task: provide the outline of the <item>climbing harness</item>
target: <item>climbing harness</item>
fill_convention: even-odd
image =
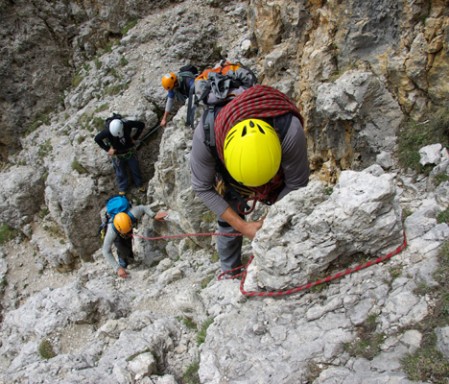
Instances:
[[[249,297],[276,297],[285,296],[300,292],[322,284],[336,280],[350,274],[383,262],[402,252],[407,246],[407,241],[405,231],[403,232],[403,243],[391,252],[385,255],[358,265],[346,269],[329,276],[299,286],[284,290],[272,291],[246,291],[244,288],[248,268],[255,256],[251,256],[246,266],[240,266],[234,269],[222,272],[218,275],[218,280],[229,279],[236,279],[241,277],[240,288],[242,295]],[[222,233],[214,232],[212,233],[194,233],[153,237],[146,237],[138,235],[132,235],[132,237],[139,238],[146,240],[151,240],[174,239],[188,237],[224,236],[234,237],[243,236],[239,233]]]
[[[113,155],[116,157],[121,160],[128,160],[136,154],[134,153],[136,153],[134,149],[132,149],[124,153],[120,154]]]

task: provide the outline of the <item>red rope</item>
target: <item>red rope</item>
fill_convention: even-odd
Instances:
[[[238,267],[234,269],[220,273],[217,280],[221,280],[227,276],[232,279],[242,277],[240,284],[240,291],[244,296],[253,297],[276,297],[289,295],[312,288],[312,287],[338,279],[350,274],[380,263],[387,260],[400,253],[407,247],[407,241],[405,231],[403,232],[403,243],[394,250],[388,254],[362,264],[348,268],[333,275],[289,289],[284,290],[264,292],[256,291],[244,291],[244,286],[247,274],[247,269],[254,258],[252,255],[245,267]],[[132,237],[147,240],[151,240],[172,239],[188,237],[222,236],[236,237],[241,235],[241,233],[221,233],[216,232],[212,233],[193,233],[152,237],[146,237],[139,235],[132,235]],[[238,270],[242,270],[242,272],[232,274]]]
[[[405,233],[404,231],[403,239],[403,243],[394,250],[386,255],[382,256],[370,261],[342,271],[330,276],[292,288],[284,290],[266,292],[254,291],[245,291],[244,288],[247,272],[247,268],[255,257],[251,256],[247,264],[242,273],[234,275],[230,278],[234,279],[242,276],[242,279],[240,283],[240,292],[244,295],[250,297],[276,297],[290,295],[305,290],[309,289],[320,284],[327,283],[353,273],[369,267],[387,260],[403,251],[407,246],[407,242]],[[235,270],[226,271],[220,274],[218,278],[220,280],[226,275],[231,275],[229,274]]]
[[[155,240],[174,239],[188,237],[196,237],[217,236],[222,236],[235,237],[242,236],[242,234],[240,233],[221,233],[216,232],[212,233],[191,233],[174,235],[170,235],[155,237],[147,237],[140,235],[132,234],[131,236],[134,238],[140,238],[146,240],[152,241]]]

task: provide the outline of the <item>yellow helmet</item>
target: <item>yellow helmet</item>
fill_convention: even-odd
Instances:
[[[172,90],[175,86],[177,78],[175,73],[171,72],[164,75],[161,82],[164,89],[168,90]]]
[[[273,127],[263,120],[250,118],[242,121],[232,127],[227,134],[224,143],[224,152],[223,152],[225,167],[233,178],[240,183],[249,187],[257,187],[265,184],[275,176],[279,169],[281,163],[282,151],[279,138]]]
[[[113,224],[119,233],[124,235],[125,234],[129,233],[132,229],[132,221],[129,215],[123,212],[119,212],[121,213],[116,214],[113,220]]]

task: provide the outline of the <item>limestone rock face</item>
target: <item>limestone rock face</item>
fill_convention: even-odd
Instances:
[[[44,172],[41,167],[21,166],[14,166],[3,172],[2,179],[0,186],[0,222],[4,223],[10,226],[17,229],[32,221],[33,215],[37,213],[41,210],[41,206],[44,190]]]
[[[291,193],[273,207],[253,243],[254,255],[254,268],[259,287],[274,289],[287,288],[307,283],[314,276],[319,276],[333,261],[344,257],[346,261],[359,253],[372,257],[381,256],[401,245],[403,238],[401,219],[401,210],[396,196],[394,180],[391,176],[383,173],[379,166],[363,172],[344,171],[329,198],[315,205],[308,195],[323,196],[323,191],[319,191],[314,183],[307,187]]]
[[[361,71],[348,71],[343,76],[332,83],[326,83],[320,86],[317,91],[317,103],[316,114],[329,122],[324,129],[316,131],[313,127],[308,132],[316,137],[316,142],[329,147],[335,148],[334,161],[343,169],[349,166],[356,166],[355,162],[347,162],[348,156],[359,159],[358,163],[365,166],[373,163],[375,156],[383,150],[392,153],[396,140],[396,135],[402,120],[402,114],[399,106],[380,80],[373,73]]]
[[[436,311],[433,293],[443,289],[439,256],[449,235],[446,221],[449,198],[449,160],[442,142],[420,149],[421,161],[431,171],[427,176],[397,167],[396,136],[408,118],[431,123],[439,109],[448,109],[448,1],[262,0],[237,1],[199,0],[44,1],[0,0],[2,48],[0,58],[0,228],[13,227],[20,234],[0,247],[0,382],[24,384],[29,382],[171,384],[190,381],[211,384],[236,383],[410,383],[401,361],[429,342],[428,325]],[[186,106],[178,103],[165,128],[161,127],[137,150],[147,192],[138,194],[132,186],[127,194],[134,203],[170,213],[164,222],[144,216],[133,233],[134,263],[129,266],[129,279],[119,279],[104,259],[97,231],[105,200],[117,190],[110,158],[93,140],[112,111],[145,122],[147,131],[158,126],[168,93],[160,85],[161,76],[190,62],[201,69],[214,65],[224,58],[240,62],[254,70],[261,84],[273,86],[290,96],[303,113],[312,176],[308,186],[290,194],[272,206],[258,206],[256,215],[267,216],[254,241],[244,238],[243,255],[254,256],[243,288],[254,291],[256,297],[246,297],[238,279],[217,279],[220,273],[215,244],[216,217],[191,192],[189,162],[193,129],[185,126]],[[344,267],[388,253],[402,243],[405,229],[408,247],[392,259],[294,295],[268,296],[275,291],[298,285]],[[448,325],[441,324],[435,329],[436,349],[448,355]],[[372,336],[377,344],[362,352],[358,346]],[[200,120],[203,111],[199,105],[194,119]]]

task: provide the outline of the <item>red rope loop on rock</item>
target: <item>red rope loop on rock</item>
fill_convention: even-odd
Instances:
[[[240,277],[242,277],[240,284],[240,291],[244,296],[251,297],[274,297],[285,296],[300,292],[321,284],[330,282],[350,274],[380,263],[387,260],[403,251],[407,246],[407,239],[404,231],[403,238],[403,242],[394,250],[388,254],[358,265],[354,267],[348,268],[335,274],[289,289],[276,291],[245,291],[244,286],[247,274],[247,269],[255,256],[251,256],[247,264],[242,272],[231,276],[232,272],[235,272],[235,270],[226,271],[221,273],[218,277],[219,281],[228,276],[233,279]]]
[[[217,280],[222,280],[227,278],[232,279],[242,278],[240,284],[240,291],[244,296],[251,297],[274,297],[285,296],[300,292],[321,284],[327,283],[353,273],[385,261],[402,252],[407,246],[407,241],[405,231],[403,232],[403,242],[394,250],[388,254],[358,265],[351,267],[332,275],[299,286],[284,290],[272,291],[245,291],[244,286],[247,274],[247,269],[255,256],[251,256],[246,266],[242,267],[242,266],[220,273]],[[213,232],[211,233],[191,233],[174,235],[170,235],[154,237],[147,237],[133,234],[132,237],[147,240],[154,240],[175,239],[187,237],[225,236],[234,237],[242,236],[242,233],[223,233]]]

